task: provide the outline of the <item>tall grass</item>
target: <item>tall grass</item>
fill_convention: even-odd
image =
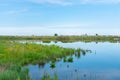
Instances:
[[[0,65],[4,67],[2,71],[1,69],[0,76],[0,80],[30,80],[28,73],[28,69],[22,69],[21,66],[26,64],[37,63],[44,63],[50,60],[53,61],[55,61],[57,59],[62,59],[60,58],[67,56],[65,55],[70,55],[75,53],[76,50],[71,48],[65,48],[53,45],[45,45],[33,43],[22,43],[11,41],[0,41]],[[55,67],[55,63],[51,63],[51,67]],[[56,76],[55,79],[56,80],[57,80]],[[51,78],[49,79],[51,80]]]
[[[0,72],[0,80],[30,80],[30,78],[28,74],[29,70],[27,68],[23,68],[22,70],[21,66],[15,65],[10,65],[9,67],[4,70],[5,71]]]
[[[56,73],[55,72],[53,77],[49,77],[51,76],[47,73],[44,73],[42,77],[42,80],[59,80],[59,79]]]
[[[33,43],[27,43],[23,44],[25,43],[13,42],[9,42],[5,41],[7,42],[0,42],[0,45],[2,45],[2,47],[0,47],[0,50],[2,50],[0,53],[0,64],[18,64],[22,65],[30,63],[45,62],[51,60],[55,60],[56,58],[60,58],[67,55],[72,54],[74,53],[74,49],[70,48],[65,48],[53,45],[48,46],[48,45],[37,44]]]

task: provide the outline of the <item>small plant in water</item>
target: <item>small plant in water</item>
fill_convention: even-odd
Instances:
[[[55,65],[55,61],[52,61],[50,65],[51,68],[55,68],[56,66]]]
[[[69,62],[73,62],[73,57],[69,57],[67,61]]]
[[[67,58],[65,56],[63,60],[65,63],[67,60]]]
[[[42,80],[50,80],[50,78],[49,74],[45,73],[44,73],[42,77]]]
[[[54,73],[54,77],[53,78],[51,77],[50,76],[48,73],[44,73],[42,77],[42,80],[59,80],[59,79],[56,73]]]

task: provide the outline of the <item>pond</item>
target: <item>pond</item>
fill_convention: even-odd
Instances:
[[[79,56],[73,55],[72,54],[73,60],[73,62],[65,62],[64,59],[62,59],[58,61],[55,62],[55,67],[53,68],[50,67],[51,61],[47,63],[43,64],[34,64],[36,65],[30,64],[26,66],[29,70],[29,74],[32,80],[41,80],[42,76],[47,73],[48,74],[52,77],[53,77],[55,73],[58,76],[59,80],[120,80],[120,43],[101,42],[95,43],[97,42],[88,42],[90,43],[80,42],[65,43],[59,42],[55,43],[55,42],[46,43],[40,42],[38,40],[37,44],[43,44],[50,45],[52,44],[57,45],[68,48],[80,48],[86,50],[90,50],[92,51],[85,53],[87,54],[80,54]]]

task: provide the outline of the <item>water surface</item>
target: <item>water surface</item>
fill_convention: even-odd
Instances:
[[[49,62],[45,64],[38,64],[34,65],[30,64],[26,66],[29,68],[29,74],[32,80],[40,80],[44,73],[48,73],[52,78],[55,72],[58,76],[60,80],[120,80],[120,43],[101,42],[100,42],[96,44],[96,42],[85,43],[83,42],[64,43],[60,42],[55,43],[55,42],[46,43],[40,42],[38,40],[37,44],[42,44],[49,45],[53,44],[68,48],[81,48],[87,50],[91,50],[92,52],[93,53],[89,52],[84,55],[82,54],[76,57],[75,55],[72,55],[73,59],[73,62],[64,62],[62,58],[61,60],[56,62],[56,66],[55,68],[51,68],[50,65],[51,62]]]

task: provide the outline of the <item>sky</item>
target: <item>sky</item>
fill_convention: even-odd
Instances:
[[[53,35],[56,33],[59,35],[81,35],[86,34],[91,35],[95,35],[96,33],[102,35],[120,35],[120,0],[0,0],[0,35]]]

